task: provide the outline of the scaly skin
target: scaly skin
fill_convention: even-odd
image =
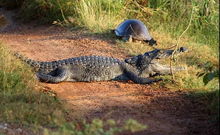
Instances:
[[[136,83],[143,84],[149,84],[153,82],[158,81],[158,79],[151,79],[140,77],[143,76],[149,76],[156,73],[163,74],[169,74],[169,68],[163,66],[158,63],[152,63],[154,59],[160,58],[162,55],[167,57],[171,55],[169,51],[165,51],[155,50],[141,55],[137,56],[121,61],[121,60],[109,57],[97,56],[84,56],[55,61],[47,62],[42,62],[29,59],[18,54],[15,54],[15,56],[25,62],[29,65],[34,68],[40,81],[52,83],[58,83],[64,81],[73,81],[71,82],[80,81],[90,82],[93,81],[116,80],[126,81],[131,80]],[[178,71],[184,69],[175,68]]]

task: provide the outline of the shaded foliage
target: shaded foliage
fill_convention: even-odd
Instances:
[[[203,82],[206,84],[208,84],[208,82],[209,82],[215,78],[218,78],[219,76],[219,70],[215,71],[214,71],[210,73],[206,73],[203,78]]]

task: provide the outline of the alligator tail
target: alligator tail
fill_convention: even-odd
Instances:
[[[62,65],[66,64],[65,61],[66,60],[56,61],[48,62],[36,61],[28,58],[18,53],[14,53],[14,56],[26,63],[33,68],[34,68],[35,71],[40,72],[48,73],[52,71]]]
[[[41,62],[30,59],[18,53],[14,53],[14,56],[19,59],[26,63],[30,66],[34,68],[39,69],[41,64]]]

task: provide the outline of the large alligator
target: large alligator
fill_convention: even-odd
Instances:
[[[170,56],[174,50],[161,50],[157,49],[146,53],[142,55],[135,56],[128,59],[122,60],[117,59],[109,57],[97,56],[84,56],[55,61],[47,62],[43,62],[32,60],[16,53],[15,56],[25,62],[29,65],[35,69],[38,79],[43,82],[54,83],[58,83],[64,81],[70,81],[74,82],[79,81],[87,82],[96,81],[113,80],[117,80],[126,81],[131,80],[135,83],[142,84],[148,84],[161,80],[159,79],[151,79],[147,77],[158,74],[170,74],[170,67],[160,65],[159,63],[155,62],[155,59],[158,59]],[[181,67],[173,67],[173,71],[178,71],[185,69]],[[187,50],[182,47],[176,51],[179,53],[184,52]]]
[[[140,73],[139,77],[140,76],[147,77],[150,77],[158,75],[162,75],[171,74],[171,70],[170,66],[162,65],[158,62],[158,59],[162,59],[171,56],[174,50],[163,50],[155,49],[155,50],[148,52],[144,53],[146,54],[136,56],[126,59],[125,58],[125,62],[137,68]],[[183,47],[180,47],[180,48],[176,50],[176,54],[180,54],[188,51],[188,49]],[[172,67],[173,72],[184,70],[187,68],[181,67]]]

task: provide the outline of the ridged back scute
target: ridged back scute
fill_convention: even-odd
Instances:
[[[33,60],[23,56],[23,55],[16,53],[15,52],[14,56],[23,61],[32,67],[36,68],[40,68],[40,62],[38,61]]]
[[[101,65],[105,66],[112,65],[121,63],[123,62],[118,59],[112,58],[113,57],[96,56],[83,56],[71,58],[60,60],[55,61],[47,62],[36,61],[23,56],[17,53],[13,54],[19,59],[23,61],[32,67],[33,67],[40,72],[49,72],[54,70],[60,67],[64,66],[73,65],[87,64],[98,65],[96,66]]]

